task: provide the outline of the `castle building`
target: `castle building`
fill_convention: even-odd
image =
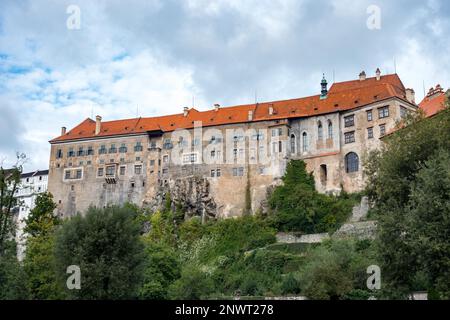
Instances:
[[[27,219],[30,212],[35,206],[35,201],[38,194],[47,192],[48,186],[48,170],[37,170],[37,171],[21,174],[19,187],[16,191],[15,196],[18,200],[18,207],[14,209],[17,213],[16,218],[17,224],[16,237],[16,241],[18,245],[17,255],[19,260],[22,260],[24,256],[25,242],[24,234],[23,230],[25,226],[25,219]]]
[[[194,108],[184,108],[182,113],[164,116],[111,121],[105,121],[99,116],[94,120],[88,118],[68,132],[63,126],[60,136],[50,141],[49,190],[54,196],[60,214],[67,216],[82,212],[91,205],[101,207],[129,202],[156,209],[163,203],[165,195],[169,192],[173,203],[182,206],[187,215],[199,215],[205,218],[235,216],[264,209],[268,190],[279,183],[289,159],[304,159],[308,170],[313,173],[318,191],[325,193],[354,192],[362,190],[365,180],[363,164],[368,152],[381,146],[380,138],[408,113],[417,110],[412,89],[406,89],[397,74],[382,76],[378,68],[375,76],[368,78],[363,71],[357,80],[335,83],[329,88],[324,76],[320,94],[301,98],[228,107],[217,105],[206,111],[199,111]]]

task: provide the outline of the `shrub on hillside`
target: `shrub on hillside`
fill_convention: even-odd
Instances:
[[[270,197],[268,202],[273,213],[269,218],[277,229],[281,231],[298,231],[304,233],[311,233],[328,232],[336,230],[347,218],[350,214],[355,203],[354,199],[345,195],[338,197],[320,194],[315,190],[314,177],[306,172],[306,164],[300,160],[291,160],[287,167],[286,173],[283,178],[283,185],[276,187]]]

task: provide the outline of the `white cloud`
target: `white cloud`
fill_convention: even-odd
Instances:
[[[406,86],[412,86],[420,97],[424,79],[427,88],[439,82],[447,88],[450,84],[448,70],[450,66],[450,39],[449,2],[441,0],[375,1],[382,9],[382,30],[370,32],[366,26],[367,6],[374,1],[275,0],[260,1],[222,0],[212,1],[200,0],[178,1],[173,0],[133,1],[126,4],[120,0],[76,1],[81,10],[81,30],[67,30],[66,25],[68,0],[13,1],[3,0],[0,4],[0,110],[4,116],[0,121],[0,157],[13,158],[17,149],[30,155],[29,170],[47,167],[49,146],[47,141],[59,134],[61,126],[72,127],[92,114],[101,114],[105,120],[134,117],[138,106],[140,115],[147,116],[181,112],[183,106],[191,106],[194,95],[197,108],[204,109],[217,102],[224,105],[252,102],[257,89],[259,101],[291,98],[319,93],[321,73],[325,72],[330,83],[334,69],[337,81],[355,78],[363,68],[371,75],[378,66],[393,72],[393,56],[397,61],[397,69]]]

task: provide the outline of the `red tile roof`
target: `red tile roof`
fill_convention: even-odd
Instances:
[[[336,83],[331,86],[326,99],[320,99],[320,95],[294,99],[227,107],[222,107],[217,110],[199,111],[193,108],[189,109],[186,118],[182,113],[172,115],[101,122],[101,132],[95,136],[95,121],[88,118],[67,133],[50,141],[52,143],[89,138],[142,133],[149,131],[160,130],[167,132],[182,128],[188,129],[194,127],[194,121],[202,121],[202,126],[214,126],[228,124],[249,122],[248,117],[250,110],[253,114],[252,121],[258,121],[305,117],[341,111],[349,110],[375,102],[395,97],[406,101],[405,88],[397,74],[383,76],[378,81],[374,78],[368,78],[364,81],[356,80]],[[273,108],[273,115],[269,114],[269,108]]]
[[[430,117],[434,115],[445,108],[445,103],[447,99],[447,98],[446,94],[442,91],[430,96],[426,96],[419,104],[420,109],[422,109],[427,117]]]

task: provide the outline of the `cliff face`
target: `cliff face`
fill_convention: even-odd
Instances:
[[[210,192],[210,184],[208,179],[194,176],[184,178],[180,178],[175,180],[169,180],[165,185],[158,189],[158,191],[154,198],[143,204],[154,212],[161,209],[165,206],[167,194],[170,194],[172,210],[176,210],[177,206],[180,206],[181,211],[184,212],[185,218],[189,218],[195,216],[200,216],[202,220],[213,219],[217,218],[217,206]]]

